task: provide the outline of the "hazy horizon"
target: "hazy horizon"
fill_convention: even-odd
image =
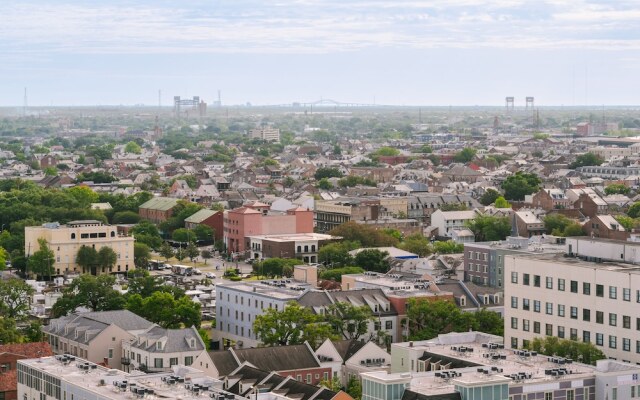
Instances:
[[[241,105],[249,102],[255,106],[317,101],[323,98],[344,102],[403,106],[504,106],[504,96],[515,96],[516,107],[523,106],[526,96],[534,96],[536,106],[562,107],[634,106],[640,104],[640,80],[636,79],[640,64],[640,29],[635,22],[640,18],[640,3],[620,0],[612,4],[586,0],[552,0],[542,1],[504,0],[486,1],[468,0],[392,1],[282,0],[270,3],[253,0],[211,2],[199,0],[177,5],[171,1],[119,0],[90,5],[78,0],[47,1],[28,0],[0,4],[0,50],[4,57],[0,69],[0,107],[23,107],[24,87],[28,88],[28,106],[158,106],[158,90],[162,91],[161,105],[169,108],[175,94],[187,98],[198,96],[211,105],[221,90],[223,105]]]

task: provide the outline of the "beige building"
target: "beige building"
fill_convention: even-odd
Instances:
[[[250,137],[256,139],[261,139],[266,141],[270,141],[279,142],[280,140],[280,130],[276,128],[268,128],[264,127],[262,128],[258,128],[250,130],[249,133]]]
[[[104,224],[96,220],[84,220],[80,221],[72,221],[65,225],[57,223],[48,223],[41,226],[25,227],[25,254],[28,256],[39,250],[38,239],[42,238],[46,240],[55,257],[54,274],[59,275],[73,272],[80,273],[91,273],[95,275],[114,272],[125,272],[134,268],[134,238],[118,234],[116,227]],[[82,246],[93,246],[97,252],[104,246],[111,247],[116,253],[118,257],[115,265],[107,270],[104,268],[94,267],[89,271],[83,271],[76,263],[76,258],[78,251]]]
[[[522,347],[536,337],[552,336],[593,343],[609,357],[633,363],[640,363],[640,312],[638,306],[640,302],[640,273],[636,265],[617,262],[590,262],[560,254],[552,255],[504,255],[505,283],[504,331],[505,343],[514,348]]]

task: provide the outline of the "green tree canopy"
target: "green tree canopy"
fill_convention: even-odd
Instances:
[[[321,247],[318,252],[318,259],[320,263],[324,263],[328,266],[336,267],[352,265],[353,263],[353,258],[348,252],[358,247],[357,243],[346,241],[339,242],[329,243]]]
[[[141,219],[138,213],[133,211],[127,211],[122,211],[114,213],[112,220],[113,224],[137,224]]]
[[[384,146],[383,146],[372,153],[373,156],[387,156],[394,157],[400,155],[400,151],[397,149],[392,147]]]
[[[598,156],[590,152],[583,154],[578,156],[574,162],[569,165],[569,168],[574,169],[584,166],[598,166],[602,164],[604,160]]]
[[[149,260],[151,257],[151,252],[150,248],[146,244],[138,242],[134,242],[134,263],[137,269],[142,269],[147,268]]]
[[[421,257],[425,257],[432,253],[433,249],[428,238],[419,233],[418,233],[407,236],[404,241],[400,243],[398,247],[406,251],[416,254]]]
[[[74,187],[67,189],[67,193],[71,195],[81,206],[86,207],[93,203],[98,202],[99,198],[98,194],[93,191],[93,190],[86,186],[74,186]]]
[[[340,268],[335,268],[326,270],[321,272],[319,276],[321,279],[328,280],[333,280],[340,283],[342,275],[351,274],[360,274],[364,272],[364,269],[357,267],[342,267]]]
[[[98,252],[97,256],[98,266],[102,268],[102,272],[109,272],[110,268],[114,266],[117,262],[118,256],[116,252],[112,248],[108,246],[102,246]]]
[[[544,355],[570,358],[586,364],[595,365],[597,360],[604,359],[608,357],[591,342],[580,342],[572,340],[561,339],[554,336],[546,336],[544,337],[537,337],[529,342],[528,349],[532,350]]]
[[[491,241],[506,240],[504,239],[511,234],[511,223],[509,217],[500,217],[488,215],[479,215],[472,220],[467,222],[466,225],[474,234],[476,241]]]
[[[495,200],[495,204],[494,204],[496,208],[511,208],[511,204],[503,197],[501,196]]]
[[[462,150],[454,155],[454,160],[455,162],[466,163],[471,161],[475,158],[477,151],[475,148],[467,147]]]
[[[343,188],[348,187],[354,187],[358,185],[369,186],[373,187],[377,186],[376,182],[368,178],[355,175],[350,175],[343,178],[338,181],[338,185]]]
[[[617,194],[621,194],[626,195],[630,193],[630,188],[623,184],[611,184],[605,188],[605,194],[608,195]]]
[[[388,258],[389,254],[388,252],[375,249],[364,249],[356,254],[354,260],[354,265],[368,271],[373,271],[377,272],[384,273],[388,272],[390,265]]]
[[[88,246],[82,245],[78,250],[76,257],[76,264],[82,267],[83,273],[91,272],[91,266],[97,266],[98,262],[98,254],[96,250],[92,246]]]
[[[545,228],[547,234],[552,234],[557,235],[562,232],[563,232],[565,228],[573,222],[572,220],[561,214],[547,214],[543,219],[543,221]]]
[[[71,284],[64,290],[63,295],[53,306],[52,313],[54,317],[58,317],[66,315],[79,307],[85,307],[93,311],[103,311],[123,309],[125,302],[124,296],[119,292],[113,288],[116,281],[115,276],[107,274],[96,276],[88,274],[83,274],[73,280]]]
[[[134,141],[131,141],[126,144],[124,149],[126,153],[141,154],[142,149],[140,145]]]
[[[38,241],[40,249],[34,252],[28,259],[27,266],[28,271],[41,277],[49,276],[53,275],[55,259],[54,252],[49,248],[45,239],[41,238]]]
[[[179,228],[175,230],[174,230],[172,235],[172,239],[177,242],[187,243],[188,242],[192,242],[196,240],[197,239],[195,233],[189,229],[183,228]]]
[[[159,253],[167,262],[170,258],[174,257],[175,253],[174,249],[166,242],[162,242],[162,244],[160,248]]]
[[[30,299],[34,292],[33,288],[21,279],[12,278],[7,280],[0,280],[0,314],[13,320],[22,321],[28,318],[30,309]]]
[[[324,178],[330,178],[334,177],[341,178],[343,175],[341,171],[337,168],[327,167],[322,167],[317,169],[314,175],[315,180],[320,180]]]
[[[322,316],[315,314],[309,309],[298,304],[297,302],[291,301],[285,306],[284,310],[277,310],[273,308],[266,309],[262,315],[256,316],[253,325],[253,329],[256,335],[264,345],[270,346],[302,344],[307,340],[314,348],[324,340],[328,338],[334,340],[338,337],[333,333],[330,325],[324,322]]]
[[[371,309],[368,305],[356,306],[350,303],[342,302],[337,302],[328,306],[326,310],[326,317],[327,321],[333,329],[334,333],[347,340],[358,339],[363,335],[367,333],[369,322],[374,319]]]
[[[170,293],[155,291],[151,296],[143,298],[140,294],[134,294],[127,299],[126,308],[130,311],[159,325],[165,328],[171,329],[194,326],[199,329],[201,323],[200,304],[193,302],[188,296],[183,296],[177,299]]]
[[[487,189],[484,194],[480,197],[479,201],[482,205],[487,206],[493,204],[497,199],[497,198],[501,196],[499,192],[493,189]]]
[[[529,173],[524,173],[520,171],[506,178],[501,187],[504,191],[504,197],[508,200],[513,200],[520,201],[524,200],[525,196],[537,192],[541,183],[540,179],[537,175]]]
[[[335,228],[329,232],[332,235],[342,237],[345,241],[358,242],[363,247],[383,247],[394,246],[398,244],[398,240],[395,238],[366,224],[359,224],[354,221],[349,221]]]
[[[639,218],[640,216],[640,202],[636,202],[630,206],[627,212],[627,215],[632,218]]]

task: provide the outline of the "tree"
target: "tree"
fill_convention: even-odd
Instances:
[[[432,253],[433,249],[428,238],[424,237],[421,233],[417,233],[406,237],[404,241],[399,244],[400,248],[406,251],[416,254],[421,257],[425,257]]]
[[[99,198],[98,194],[93,191],[93,190],[86,186],[75,186],[65,191],[83,207],[88,207],[92,203],[98,202]]]
[[[320,274],[320,278],[326,280],[332,280],[337,282],[341,281],[342,275],[351,274],[360,274],[364,272],[363,268],[357,267],[343,267],[341,268],[336,268],[323,271]]]
[[[346,393],[350,395],[354,400],[361,400],[362,396],[362,385],[361,380],[354,376],[351,376],[348,381],[346,389]]]
[[[373,227],[365,224],[359,224],[354,221],[349,221],[331,230],[329,233],[334,236],[342,237],[344,240],[354,242],[359,242],[362,247],[386,247],[398,245],[398,240],[395,238],[381,231],[377,230]]]
[[[167,262],[170,258],[174,257],[175,253],[172,247],[170,246],[168,242],[163,242],[160,248],[159,253]]]
[[[193,263],[195,258],[200,254],[200,253],[197,247],[194,242],[190,242],[185,249],[185,254],[191,261]]]
[[[170,293],[155,291],[152,295],[144,298],[139,294],[135,294],[129,297],[126,304],[126,308],[130,311],[159,325],[164,328],[171,329],[194,326],[199,329],[201,323],[200,304],[193,302],[188,296],[182,296],[177,299]]]
[[[331,182],[326,178],[321,178],[317,183],[317,185],[318,189],[325,190],[329,190],[334,187],[333,186]]]
[[[58,174],[58,169],[54,167],[46,167],[43,171],[46,176],[57,176]]]
[[[213,239],[214,235],[214,229],[204,224],[197,224],[193,229],[192,231],[195,235],[196,239],[200,241],[210,241]]]
[[[200,328],[199,330],[198,328],[198,333],[202,340],[205,345],[205,349],[208,351],[210,350],[211,346],[211,341],[208,333],[206,329]]]
[[[545,337],[537,337],[530,341],[527,348],[545,355],[552,356],[566,357],[587,364],[595,365],[597,360],[604,359],[608,357],[591,342],[580,342],[573,340],[560,339],[554,336],[547,336]]]
[[[504,195],[505,199],[519,201],[524,200],[525,196],[537,192],[541,183],[540,178],[534,174],[528,173],[524,173],[519,171],[505,179],[501,186],[504,191]]]
[[[134,236],[136,241],[145,244],[151,248],[155,249],[159,249],[162,244],[162,239],[159,232],[157,227],[149,221],[141,221],[135,226],[131,229],[132,236]]]
[[[358,339],[363,335],[367,333],[369,322],[373,321],[373,316],[371,309],[368,305],[356,306],[350,303],[342,302],[337,302],[328,306],[326,310],[326,317],[327,321],[333,329],[334,333],[347,340]]]
[[[115,285],[116,280],[115,276],[106,274],[97,276],[87,274],[83,274],[73,280],[71,284],[64,290],[63,295],[53,306],[52,313],[55,318],[66,315],[79,307],[85,307],[93,311],[97,311],[118,310],[123,309],[125,302],[124,296],[112,287]]]
[[[639,218],[640,216],[640,202],[636,202],[630,206],[627,212],[627,215],[632,218]]]
[[[277,310],[273,308],[266,309],[262,315],[256,316],[253,325],[253,329],[256,335],[261,341],[263,345],[268,346],[303,344],[306,340],[314,348],[324,340],[328,338],[333,340],[338,338],[332,333],[331,326],[322,321],[322,316],[315,314],[309,309],[300,305],[294,301],[288,302],[283,310]]]
[[[194,232],[188,229],[184,228],[179,228],[174,231],[172,235],[172,239],[177,242],[188,243],[186,242],[191,242],[196,240],[196,236]]]
[[[136,268],[140,269],[148,267],[149,260],[151,256],[151,252],[149,246],[143,243],[135,242],[134,245],[134,263]]]
[[[545,226],[546,233],[555,235],[559,236],[561,232],[563,232],[566,227],[572,223],[572,220],[561,214],[548,214],[543,218],[543,222]]]
[[[392,147],[384,146],[375,151],[375,152],[371,154],[374,156],[385,156],[394,157],[400,155],[400,151]]]
[[[95,267],[97,264],[98,254],[95,248],[88,246],[82,245],[78,250],[76,257],[76,262],[82,269],[83,273],[90,272],[92,271],[92,267]],[[95,271],[93,274],[95,275]]]
[[[29,257],[27,263],[27,267],[28,271],[41,277],[53,275],[54,270],[55,256],[53,251],[49,249],[48,245],[45,239],[41,238],[38,241],[40,249]]]
[[[409,340],[426,340],[431,339],[442,333],[448,333],[453,331],[461,315],[461,311],[452,301],[442,300],[435,300],[431,301],[422,299],[410,298],[408,301],[407,316],[409,323]]]
[[[618,215],[614,217],[618,223],[622,226],[628,231],[630,231],[635,227],[637,226],[638,221],[630,217],[622,215]]]
[[[108,246],[102,246],[98,252],[97,257],[97,262],[98,266],[102,268],[102,272],[106,272],[110,270],[117,262],[118,256],[116,252],[112,248]]]
[[[204,263],[206,264],[208,259],[214,258],[213,257],[213,253],[209,250],[205,249],[200,252],[200,256],[204,259]]]
[[[452,240],[446,241],[437,241],[432,244],[434,252],[441,254],[450,254],[463,253],[464,249],[464,245],[456,242]]]
[[[142,149],[140,145],[134,141],[129,141],[125,146],[124,150],[126,153],[141,154]]]
[[[467,222],[466,225],[474,234],[475,240],[479,242],[484,241],[493,241],[504,240],[511,232],[511,225],[509,217],[499,217],[487,215],[479,215],[472,220]]]
[[[576,222],[574,222],[565,227],[564,231],[563,231],[561,236],[565,237],[574,236],[584,236],[584,231],[582,225]]]
[[[257,275],[262,276],[270,277],[270,278],[286,276],[291,276],[293,270],[293,266],[300,263],[297,259],[275,258],[269,258],[261,262],[257,262],[253,264],[253,270]]]
[[[600,157],[593,153],[589,152],[578,156],[574,162],[569,165],[569,168],[574,169],[584,166],[598,166],[602,164],[604,160]]]
[[[412,151],[418,153],[428,154],[433,152],[433,150],[431,146],[426,144]]]
[[[608,195],[617,194],[621,194],[626,195],[630,193],[630,188],[623,184],[611,184],[605,188],[605,194]]]
[[[8,317],[0,316],[0,343],[7,344],[18,343],[22,341],[22,336],[17,328],[16,323],[14,319]]]
[[[499,313],[482,308],[482,309],[474,313],[476,323],[475,330],[499,336],[504,336],[504,321],[502,317]]]
[[[30,299],[34,292],[34,289],[24,281],[21,279],[13,278],[6,280],[0,280],[0,310],[2,315],[17,321],[21,321],[28,318],[30,309]]]
[[[140,217],[138,213],[132,211],[123,211],[114,213],[112,220],[113,224],[136,224],[140,221]]]
[[[335,177],[339,178],[343,177],[343,175],[341,171],[337,168],[323,167],[317,169],[314,175],[314,178],[319,181],[320,180],[324,178],[330,178]]]
[[[7,251],[4,247],[0,247],[0,271],[4,270],[6,267],[6,261],[9,260],[9,255]],[[0,241],[1,243],[1,238]]]
[[[472,161],[475,157],[477,152],[478,151],[474,148],[467,147],[462,150],[454,155],[454,160],[455,162],[466,163]]]
[[[362,268],[368,271],[374,271],[376,272],[385,273],[389,270],[390,266],[388,259],[389,253],[385,251],[381,251],[376,249],[364,249],[356,254],[354,261],[355,266]]]
[[[319,262],[331,267],[338,266],[345,266],[353,264],[353,258],[348,252],[358,247],[356,243],[345,241],[341,242],[329,243],[321,247],[318,252],[318,258]]]
[[[480,197],[479,201],[482,205],[487,206],[492,204],[496,201],[499,196],[500,198],[500,193],[497,191],[493,189],[487,189],[484,194]]]
[[[348,187],[353,187],[358,185],[369,186],[373,187],[377,186],[376,182],[368,178],[363,177],[355,175],[350,175],[343,178],[338,181],[338,186],[343,188]]]
[[[440,211],[463,211],[468,210],[468,208],[466,204],[462,203],[444,203],[439,206]]]
[[[503,197],[501,196],[495,200],[495,204],[494,204],[496,208],[511,208],[511,204]]]

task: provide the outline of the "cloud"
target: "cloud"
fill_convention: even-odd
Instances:
[[[640,6],[630,1],[621,1],[606,5],[586,0],[550,0],[539,2],[508,0],[483,1],[473,0],[390,1],[386,0],[345,1],[341,0],[280,0],[276,3],[248,0],[211,2],[194,0],[187,3],[157,1],[111,2],[107,5],[90,5],[85,2],[68,2],[27,1],[0,3],[0,50],[7,54],[18,54],[32,51],[42,53],[133,54],[243,53],[318,53],[341,52],[375,47],[430,48],[554,48],[564,47],[594,49],[640,49],[640,29],[635,23],[640,17]]]

